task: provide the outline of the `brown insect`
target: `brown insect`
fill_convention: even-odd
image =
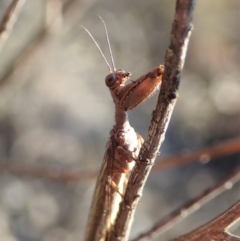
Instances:
[[[116,70],[111,49],[110,43],[106,26],[102,18],[99,16],[104,25],[107,40],[111,58],[112,66],[111,68],[99,46],[91,34],[86,28],[82,26],[93,40],[104,59],[111,73],[105,77],[105,85],[109,88],[115,107],[115,124],[113,128],[110,132],[110,137],[107,143],[103,161],[96,185],[91,207],[85,235],[85,241],[109,241],[114,235],[114,224],[120,203],[124,197],[124,193],[128,175],[133,168],[137,160],[139,152],[143,142],[143,138],[131,127],[128,118],[127,111],[134,108],[148,98],[159,86],[162,80],[162,76],[164,71],[164,66],[161,65],[152,71],[136,80],[125,83],[130,79],[131,73],[120,70]]]

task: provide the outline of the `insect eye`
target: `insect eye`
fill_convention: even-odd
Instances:
[[[106,76],[105,81],[106,85],[109,87],[113,86],[115,83],[116,79],[116,75],[114,74],[110,74]]]

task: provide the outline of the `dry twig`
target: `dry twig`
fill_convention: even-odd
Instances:
[[[3,46],[8,38],[11,31],[17,19],[25,0],[13,0],[12,2],[7,9],[0,24],[0,53],[1,51]]]
[[[172,28],[170,45],[165,56],[165,70],[162,83],[157,105],[155,111],[153,112],[151,124],[149,130],[148,136],[140,151],[138,164],[131,174],[128,184],[124,199],[121,204],[114,228],[114,235],[112,235],[112,240],[127,240],[128,238],[135,210],[141,196],[144,185],[149,174],[160,146],[165,138],[165,134],[174,106],[177,99],[180,76],[184,63],[187,49],[192,27],[191,23],[195,1],[193,0],[177,0],[175,16]]]
[[[79,18],[79,15],[83,15],[92,4],[95,0],[88,1],[70,0],[65,0],[62,7],[62,11],[58,9],[57,13],[57,17],[55,20],[52,14],[51,18],[53,22],[47,24],[45,27],[25,50],[17,59],[17,60],[13,65],[13,67],[9,73],[1,80],[0,85],[0,89],[1,95],[0,104],[1,112],[0,117],[5,114],[6,108],[6,104],[15,92],[17,88],[18,89],[22,87],[29,78],[19,78],[28,72],[32,67],[35,62],[35,60],[39,58],[39,55],[44,54],[43,48],[52,41],[49,40],[53,40],[53,33],[56,33],[55,29],[58,21],[59,23],[59,14],[61,11],[65,21],[67,21],[70,26],[71,23],[76,21],[76,18]]]
[[[240,237],[235,236],[229,233],[228,230],[233,224],[239,220],[240,216],[240,202],[238,202],[225,212],[219,216],[208,223],[197,229],[187,234],[172,240],[170,241],[224,241],[240,241]]]
[[[182,220],[189,216],[191,214],[196,211],[200,208],[206,203],[213,199],[220,194],[227,190],[231,189],[232,186],[240,180],[240,169],[235,170],[235,171],[225,178],[219,181],[218,183],[204,191],[202,194],[191,200],[190,200],[163,218],[159,221],[150,229],[133,240],[134,241],[143,241],[157,236],[173,227],[177,223]],[[206,239],[202,239],[202,240],[207,241]]]
[[[66,170],[59,167],[57,170],[49,166],[44,168],[44,166],[40,167],[32,165],[30,166],[26,164],[16,163],[0,162],[0,168],[2,172],[6,172],[14,175],[23,176],[31,176],[29,177],[48,179],[53,181],[65,183],[72,182],[78,182],[82,181],[96,178],[98,174],[99,170],[92,171],[84,170],[86,171],[76,170]],[[157,160],[155,164],[152,169],[152,172],[158,172],[170,168],[172,168],[196,162],[206,163],[220,156],[222,157],[228,155],[236,153],[240,151],[240,140],[234,140],[214,146],[205,148],[199,150],[184,154],[178,154],[167,157]]]
[[[165,169],[170,168],[176,167],[189,164],[198,161],[202,163],[206,163],[210,161],[214,158],[221,156],[221,157],[224,156],[228,155],[233,154],[240,151],[240,139],[236,139],[236,140],[229,141],[225,143],[221,143],[221,144],[210,147],[207,147],[200,150],[194,151],[189,153],[179,154],[174,155],[161,159],[157,161],[153,168],[153,172]]]
[[[62,183],[77,182],[85,180],[92,179],[96,177],[97,173],[88,171],[89,172],[78,170],[74,171],[70,171],[62,170],[58,168],[46,167],[31,166],[22,164],[20,165],[17,163],[13,163],[4,162],[0,163],[0,173],[4,173],[6,172],[14,175],[27,177],[31,177],[44,179]]]

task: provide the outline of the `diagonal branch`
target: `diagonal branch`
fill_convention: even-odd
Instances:
[[[114,228],[114,235],[112,235],[112,240],[127,240],[128,238],[134,214],[142,193],[143,188],[155,159],[158,151],[165,137],[165,133],[178,95],[178,89],[180,81],[180,76],[183,68],[190,35],[192,27],[192,18],[195,0],[177,0],[174,20],[172,28],[170,45],[165,56],[165,70],[157,105],[152,115],[151,125],[150,125],[147,139],[144,143],[139,155],[139,160],[130,177],[124,199],[121,204]]]
[[[233,154],[240,151],[240,139],[235,139],[237,140],[233,140],[223,143],[209,147],[204,148],[199,150],[188,153],[172,155],[159,160],[155,164],[152,171],[156,172],[157,171],[180,166],[189,164],[195,162],[200,161],[198,162],[206,163],[217,157],[221,156],[222,157],[224,156]]]
[[[8,38],[11,31],[17,19],[25,0],[13,0],[12,2],[7,9],[0,24],[0,51]]]
[[[229,209],[225,212],[219,216],[208,223],[193,231],[187,234],[172,240],[170,241],[200,241],[198,240],[211,241],[215,240],[218,241],[240,241],[240,237],[235,236],[229,233],[228,230],[234,223],[240,219],[240,201],[239,201]]]
[[[240,181],[240,168],[239,168],[235,170],[235,171],[225,178],[219,181],[218,183],[211,187],[205,190],[202,194],[191,200],[190,200],[163,218],[159,221],[150,229],[144,233],[143,233],[133,240],[134,241],[143,241],[155,237],[168,230],[174,226],[179,222],[187,217],[191,214],[196,211],[200,208],[206,203],[213,199],[217,196],[225,191],[230,189],[234,184]]]

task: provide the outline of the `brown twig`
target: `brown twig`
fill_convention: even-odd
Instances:
[[[162,83],[157,105],[155,110],[152,115],[152,119],[147,138],[140,151],[138,164],[131,174],[123,201],[120,206],[114,229],[114,235],[112,235],[112,240],[127,240],[128,238],[135,210],[141,196],[143,188],[152,166],[158,151],[165,137],[165,133],[177,98],[181,72],[184,64],[187,49],[192,27],[192,18],[195,1],[193,0],[177,0],[175,16],[172,28],[170,45],[165,56],[165,70]]]
[[[4,162],[6,163],[0,163],[0,173],[5,173],[5,172],[20,176],[29,177],[41,178],[53,181],[64,183],[74,182],[91,179],[95,177],[96,177],[97,173],[88,171],[89,172],[83,171],[70,171],[62,170],[58,168],[46,167],[41,167],[24,165],[22,164],[20,165],[16,163],[10,163]]]
[[[177,223],[185,218],[200,208],[206,203],[214,198],[223,192],[230,189],[232,186],[240,180],[240,168],[239,168],[225,178],[219,181],[218,183],[211,187],[207,189],[200,195],[184,204],[180,207],[169,214],[156,223],[153,227],[133,240],[134,241],[143,241],[157,236],[173,227]],[[201,239],[205,241],[207,239]]]
[[[172,240],[170,241],[201,241],[199,240],[208,241],[214,241],[212,240],[221,241],[240,241],[240,237],[235,236],[229,233],[228,230],[235,222],[239,220],[240,216],[240,201],[239,201],[229,209],[225,212],[219,216],[208,223],[197,229],[187,234]]]
[[[32,64],[35,64],[35,59],[39,59],[39,54],[44,54],[44,51],[42,51],[46,45],[53,39],[53,32],[51,28],[55,29],[56,24],[52,15],[53,22],[49,23],[36,37],[28,46],[21,55],[17,59],[17,60],[13,65],[13,67],[1,81],[0,86],[1,95],[0,104],[1,111],[0,116],[3,115],[6,110],[6,102],[10,99],[17,89],[21,88],[29,78],[19,78],[26,73],[32,68]],[[62,13],[66,22],[67,20],[70,26],[72,22],[76,21],[76,18],[79,18],[79,15],[83,15],[92,4],[95,0],[88,1],[70,0],[65,0],[62,9]],[[59,14],[60,10],[56,13]],[[60,21],[57,18],[56,21]],[[7,86],[9,88],[3,88]]]
[[[1,51],[3,46],[8,38],[11,31],[17,19],[25,0],[13,0],[12,2],[7,9],[0,24],[0,51]]]
[[[215,158],[233,154],[240,151],[240,140],[234,140],[214,146],[205,148],[199,150],[184,154],[178,154],[167,157],[157,160],[155,164],[152,169],[152,172],[156,172],[164,170],[168,168],[172,168],[180,166],[199,161],[204,164],[209,161],[211,161]],[[21,163],[13,164],[4,162],[0,162],[0,167],[1,171],[7,172],[11,174],[23,176],[29,176],[39,178],[48,179],[61,182],[75,182],[87,180],[91,179],[96,178],[99,171],[89,171],[85,170],[84,172],[80,170],[68,171],[58,168],[57,172],[56,174],[56,170],[51,167],[42,167],[40,168],[32,165],[20,164]]]
[[[169,168],[177,167],[198,161],[202,163],[206,163],[210,161],[214,158],[221,156],[221,157],[224,156],[232,154],[240,151],[240,139],[236,139],[231,141],[210,147],[204,148],[200,150],[195,151],[188,153],[182,154],[178,154],[174,155],[161,159],[154,164],[153,171],[157,171]]]

